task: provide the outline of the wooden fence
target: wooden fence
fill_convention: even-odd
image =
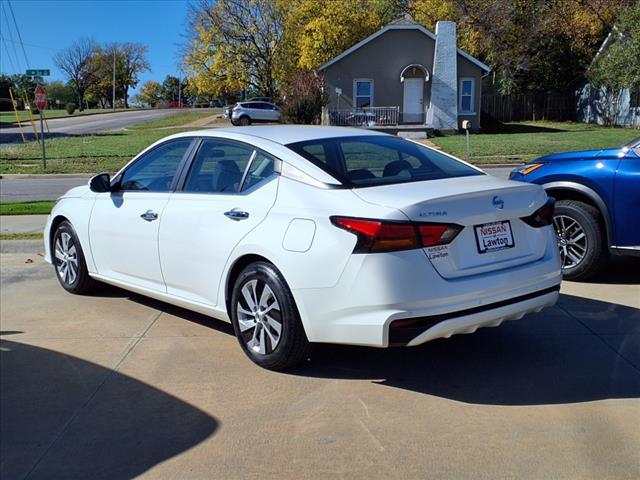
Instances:
[[[576,100],[574,94],[550,93],[542,93],[538,94],[504,95],[483,95],[481,109],[483,126],[494,122],[503,122],[549,120],[563,121],[568,120],[574,120],[576,115]]]

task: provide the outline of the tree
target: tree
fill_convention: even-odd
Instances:
[[[93,58],[97,45],[93,39],[84,37],[73,42],[71,46],[57,53],[54,57],[54,62],[58,68],[65,73],[77,97],[80,111],[84,106],[84,97],[87,90],[96,80],[96,66]]]
[[[167,75],[165,79],[162,84],[163,96],[163,100],[167,102],[178,102],[181,93],[180,80],[176,77]]]
[[[73,89],[69,86],[60,81],[52,81],[46,86],[48,102],[51,107],[56,106],[62,106],[62,108],[68,103],[74,101],[74,93]]]
[[[243,89],[254,89],[264,95],[274,97],[277,93],[277,86],[274,74],[275,59],[282,37],[284,13],[279,1],[274,0],[200,0],[191,7],[188,36],[190,45],[185,49],[183,61],[197,93],[207,95],[223,95]]]
[[[137,86],[139,79],[138,77],[140,73],[150,70],[150,65],[147,58],[148,47],[139,43],[133,43],[127,42],[116,46],[117,51],[121,58],[121,76],[119,80],[123,95],[124,107],[128,109],[128,90]]]
[[[621,94],[624,89],[635,90],[640,89],[640,65],[638,60],[640,56],[640,2],[625,8],[621,13],[618,21],[609,36],[602,51],[596,57],[587,74],[593,84],[605,89],[608,99],[609,111],[605,112],[605,120],[612,124],[616,124],[619,111]]]
[[[163,98],[163,90],[162,86],[159,82],[153,81],[146,81],[142,86],[137,96],[137,100],[142,103],[148,105],[153,108],[157,106],[161,102]]]
[[[360,41],[399,16],[406,10],[405,2],[398,0],[351,0],[346,2],[317,0],[292,0],[287,3],[287,15],[285,25],[285,40],[287,51],[281,59],[294,59],[293,67],[308,70],[314,69]]]
[[[514,0],[509,2],[501,0],[413,0],[407,5],[414,18],[432,30],[437,20],[445,19],[456,21],[458,28],[458,43],[461,48],[480,58],[491,67],[497,88],[503,93],[517,93],[532,91],[565,90],[583,73],[588,66],[598,46],[610,29],[620,9],[628,0]]]

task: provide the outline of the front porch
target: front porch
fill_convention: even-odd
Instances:
[[[355,109],[335,109],[323,108],[322,125],[356,127],[379,131],[409,138],[416,138],[433,137],[435,128],[427,123],[428,115],[428,109],[421,114],[412,113],[408,114],[403,113],[399,107],[366,107]]]
[[[380,107],[368,107],[344,109],[335,109],[323,108],[322,125],[359,127],[370,128],[407,127],[423,129],[427,127],[428,111],[427,109],[419,113],[408,113],[401,111],[400,107],[396,106],[384,106]]]

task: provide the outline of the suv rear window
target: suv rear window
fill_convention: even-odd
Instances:
[[[355,187],[362,187],[478,175],[483,173],[461,162],[430,148],[392,136],[381,136],[366,135],[362,136],[339,137],[307,141],[290,144],[286,146],[333,176],[344,184]]]

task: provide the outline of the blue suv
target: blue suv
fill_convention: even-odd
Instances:
[[[556,198],[556,204],[553,223],[557,234],[563,269],[564,278],[572,280],[582,280],[594,275],[603,264],[609,254],[640,256],[640,137],[619,148],[561,153],[544,156],[511,172],[510,179],[543,185],[549,196]]]

